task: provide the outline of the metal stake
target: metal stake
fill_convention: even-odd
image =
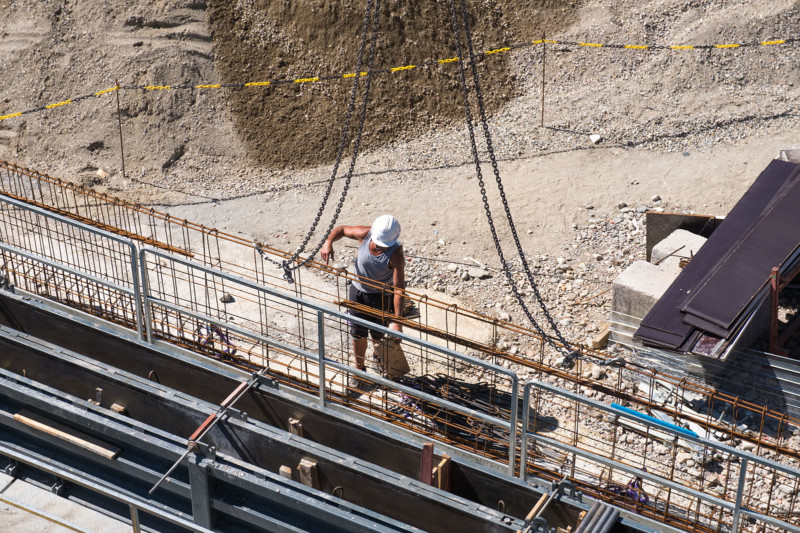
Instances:
[[[119,83],[117,78],[115,78],[116,87],[115,89],[116,95],[116,99],[118,115],[119,134],[120,144],[121,158],[122,170],[123,178],[126,178],[126,173],[125,168],[124,157],[123,140],[121,118],[121,112],[119,94]]]
[[[541,104],[540,108],[541,120],[540,126],[544,128],[544,122],[545,84],[545,72],[546,50],[546,40],[545,33],[543,33],[542,38],[542,49],[543,53],[542,58],[542,71],[541,76],[542,80],[541,87]]]

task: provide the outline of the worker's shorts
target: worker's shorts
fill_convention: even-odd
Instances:
[[[390,292],[370,293],[363,292],[351,284],[349,290],[349,300],[376,309],[389,313],[393,313],[394,305],[394,294]],[[373,340],[379,340],[383,338],[384,334],[380,332],[352,322],[350,324],[350,335],[355,339],[361,339],[367,337],[368,331]],[[388,321],[378,317],[358,312],[350,308],[347,313],[356,317],[361,318],[386,327]]]

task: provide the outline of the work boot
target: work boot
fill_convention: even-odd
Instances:
[[[345,396],[353,398],[372,391],[375,387],[373,383],[359,378],[359,377],[350,373],[347,384],[347,388],[345,391]]]

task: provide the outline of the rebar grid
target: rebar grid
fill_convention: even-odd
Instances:
[[[548,391],[536,390],[532,399],[533,413],[529,422],[531,433],[549,438],[589,453],[581,455],[568,453],[537,441],[528,458],[532,473],[558,472],[581,484],[581,489],[667,523],[675,519],[684,527],[690,524],[698,530],[719,531],[731,527],[732,513],[699,500],[691,495],[648,480],[642,480],[591,459],[592,454],[638,469],[686,488],[706,493],[735,504],[741,469],[738,459],[722,453],[714,447],[694,444],[651,425],[637,422]],[[800,525],[798,498],[799,478],[761,464],[748,464],[745,474],[745,493],[740,505],[770,516],[781,516],[789,523]],[[761,531],[764,524],[740,525],[741,531]],[[770,490],[757,490],[766,483]]]
[[[587,377],[587,359],[578,359],[572,370],[554,366],[544,340],[527,328],[454,306],[405,290],[420,312],[419,319],[402,321],[422,338],[506,366],[513,363],[537,378],[549,377],[562,387],[661,413],[733,439],[754,441],[757,453],[793,465],[800,452],[784,443],[799,424],[796,419],[681,378],[630,364],[623,367],[606,366],[607,379],[601,382]],[[168,258],[148,262],[143,270],[152,300],[148,315],[154,336],[247,369],[267,365],[280,381],[313,394],[319,390],[319,369],[314,359],[297,354],[318,351],[318,317],[301,306],[206,271],[186,267]],[[317,263],[309,264],[323,279],[303,283],[298,270],[296,283],[288,288],[280,273],[261,259],[251,243],[233,236],[8,164],[0,163],[0,191],[31,204],[230,274],[311,301],[348,306],[346,284],[355,276]],[[648,428],[643,431],[598,417],[576,405],[554,403],[535,415],[538,431],[583,450],[638,468],[647,468],[668,480],[730,500],[736,492],[737,464],[729,458],[712,457],[723,471],[712,484],[700,466],[701,479],[680,465],[668,467],[647,457],[658,446],[672,454],[666,462],[675,464],[680,445],[665,441]],[[452,408],[447,410],[389,386],[356,398],[348,398],[345,373],[338,369],[325,375],[326,398],[432,437],[444,439],[461,448],[507,461],[509,433]],[[130,258],[112,245],[14,207],[1,206],[0,219],[3,241],[129,288]],[[400,383],[508,421],[510,400],[507,378],[424,349],[409,346],[405,348],[413,370]],[[3,250],[3,269],[13,277],[13,283],[35,293],[45,289],[51,298],[129,326],[135,325],[135,306],[129,295]],[[589,460],[540,446],[529,454],[528,470],[548,479],[559,479],[568,459],[569,475],[588,492],[615,501],[629,497],[609,489],[627,480],[612,468],[605,472]],[[692,531],[720,530],[731,513],[648,482],[643,487],[657,505],[649,510],[639,501],[626,502],[635,510]],[[750,492],[747,505],[795,524],[797,519],[798,478],[751,465],[745,480]],[[324,322],[327,359],[352,365],[346,321],[327,316]],[[525,356],[508,353],[496,344],[501,335],[526,337],[533,348]],[[469,322],[490,327],[491,339],[472,338],[464,333]],[[785,498],[764,498],[751,488],[766,482]],[[607,355],[572,344],[581,356],[606,362]],[[560,408],[559,423],[550,428],[546,423],[549,410]],[[736,426],[744,417],[756,418],[757,431]],[[264,252],[280,260],[289,254],[262,246]],[[631,380],[647,384],[643,389],[630,387]],[[284,342],[285,349],[258,336]],[[627,434],[638,435],[630,442],[619,440]],[[659,387],[671,390],[666,400]],[[709,464],[702,453],[698,464]],[[729,422],[721,422],[720,410]]]

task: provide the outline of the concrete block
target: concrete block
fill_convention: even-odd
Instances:
[[[645,316],[660,298],[675,279],[675,273],[645,261],[636,261],[626,269],[614,281],[612,294],[612,311],[641,320]]]
[[[707,239],[688,231],[679,229],[673,232],[665,239],[654,246],[651,255],[651,263],[659,265],[663,270],[672,272],[676,277],[680,270],[679,263],[681,258],[695,256]]]

